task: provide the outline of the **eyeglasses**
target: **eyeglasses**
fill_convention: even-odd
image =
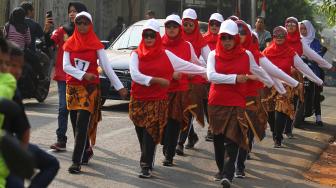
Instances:
[[[223,41],[229,40],[233,40],[234,38],[234,36],[230,35],[223,35],[219,38]]]
[[[165,23],[165,28],[171,29],[172,27],[174,29],[179,27],[179,25],[174,23],[167,23],[166,25]]]
[[[283,39],[287,36],[284,34],[276,34],[278,35],[273,35],[274,38],[279,39]]]
[[[210,21],[209,25],[212,26],[220,27],[221,23],[217,21],[213,20],[211,21]]]
[[[156,37],[156,33],[151,31],[145,31],[147,32],[143,32],[142,36],[144,39],[151,38],[149,39],[154,39]]]
[[[286,26],[295,27],[298,25],[294,22],[288,22],[286,25]]]
[[[78,21],[74,22],[76,23],[76,25],[80,26],[78,25],[82,25],[86,26],[90,24],[90,22],[84,21]]]
[[[185,27],[194,27],[194,24],[193,23],[189,23],[187,22],[182,25]]]

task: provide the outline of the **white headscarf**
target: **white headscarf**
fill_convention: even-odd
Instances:
[[[315,39],[315,35],[316,31],[312,24],[309,20],[305,20],[301,22],[300,23],[300,24],[304,24],[306,28],[307,32],[307,36],[302,36],[301,34],[302,42],[303,42],[309,46],[313,41]]]

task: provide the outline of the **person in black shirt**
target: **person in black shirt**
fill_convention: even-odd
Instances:
[[[110,33],[107,39],[108,41],[113,42],[122,32],[122,31],[126,29],[126,25],[124,23],[123,17],[120,17],[120,15],[117,19],[117,25],[111,29],[113,30],[110,31]]]

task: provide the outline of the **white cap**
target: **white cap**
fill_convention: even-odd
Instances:
[[[188,8],[189,9],[185,9],[183,12],[183,16],[182,19],[186,19],[187,18],[195,20],[197,19],[197,15],[194,9]]]
[[[209,21],[214,20],[218,21],[219,22],[223,22],[224,20],[223,16],[221,14],[217,13],[213,13],[210,18]]]
[[[143,30],[150,29],[154,31],[158,32],[160,31],[160,27],[158,21],[152,18],[153,19],[149,19],[144,26]]]
[[[181,19],[178,15],[174,14],[167,16],[164,23],[166,24],[168,22],[173,21],[179,24],[180,25],[182,25],[182,23]]]
[[[219,34],[226,33],[232,35],[237,35],[238,33],[238,28],[237,24],[233,21],[229,19],[227,20],[226,20],[223,22],[222,23],[220,27]]]
[[[92,24],[92,16],[87,12],[83,11],[79,13],[78,13],[75,18],[75,20],[78,18],[83,16],[89,19],[91,22]]]

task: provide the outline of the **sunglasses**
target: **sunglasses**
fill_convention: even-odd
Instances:
[[[75,24],[79,26],[79,25],[83,25],[86,26],[90,24],[90,22],[84,21],[76,21]]]
[[[167,23],[166,25],[165,23],[165,28],[171,29],[171,28],[175,29],[179,27],[179,25],[175,23]]]
[[[234,36],[230,35],[223,35],[219,38],[223,41],[229,40],[233,40],[234,38]]]
[[[210,21],[209,25],[212,26],[220,27],[221,23],[217,21]]]
[[[247,33],[242,25],[238,25],[238,31],[239,35],[247,35]]]
[[[192,23],[187,23],[187,22],[182,25],[185,27],[194,27],[194,24]]]
[[[146,31],[148,32],[143,32],[142,36],[144,39],[151,38],[149,39],[154,39],[156,37],[156,33],[151,31]]]
[[[282,34],[277,34],[279,35],[273,35],[274,38],[279,39],[285,39],[286,35]]]

